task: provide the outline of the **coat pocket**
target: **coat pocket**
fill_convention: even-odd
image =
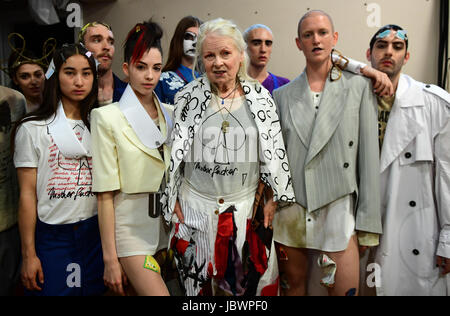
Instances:
[[[399,158],[400,164],[401,166],[410,165],[417,162],[428,162],[432,163],[434,160],[432,146],[431,142],[425,137],[421,137],[419,134],[404,150],[401,154]]]

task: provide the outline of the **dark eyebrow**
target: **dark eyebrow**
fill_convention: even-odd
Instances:
[[[98,34],[94,34],[90,36],[90,39],[101,39],[104,37],[102,35]]]
[[[75,70],[75,68],[67,66],[68,67],[64,67],[63,70]]]

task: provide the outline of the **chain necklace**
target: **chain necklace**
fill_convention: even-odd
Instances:
[[[217,97],[221,99],[222,99],[221,104],[224,105],[224,100],[228,98],[232,93],[234,97],[234,94],[236,91],[238,87],[238,85],[236,82],[234,89],[228,94],[224,97],[223,98],[219,96],[219,92],[217,89]]]
[[[235,97],[235,94],[237,89],[236,88],[231,92],[233,93],[233,97],[232,97],[230,106],[227,110],[227,108],[225,108],[228,112],[228,113],[225,118],[222,112],[223,107],[218,110],[222,117],[222,124],[221,129],[224,134],[228,132],[228,129],[230,125],[228,118],[231,113],[231,109],[232,109]],[[218,99],[221,98],[222,100],[222,105],[224,105],[224,100],[232,94],[230,93],[227,97],[223,98],[216,96],[217,97],[217,104],[219,100]]]

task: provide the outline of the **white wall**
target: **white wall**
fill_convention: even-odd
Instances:
[[[298,21],[308,9],[321,9],[327,12],[333,17],[336,28],[340,35],[337,48],[350,57],[366,62],[365,53],[369,45],[370,38],[379,28],[370,24],[378,21],[381,27],[386,24],[398,24],[408,31],[410,43],[411,59],[403,71],[418,80],[436,84],[437,78],[439,4],[439,0],[277,0],[144,0],[119,0],[111,2],[102,2],[83,6],[85,22],[97,20],[105,21],[113,27],[116,40],[116,56],[113,67],[118,76],[123,76],[120,66],[123,58],[122,44],[129,30],[137,23],[152,18],[164,28],[163,47],[165,57],[167,57],[169,44],[176,25],[181,18],[187,15],[194,15],[205,21],[214,18],[221,17],[234,20],[243,30],[254,23],[262,23],[271,27],[275,35],[275,44],[269,70],[277,74],[292,79],[302,72],[305,66],[303,54],[296,49],[295,42]]]

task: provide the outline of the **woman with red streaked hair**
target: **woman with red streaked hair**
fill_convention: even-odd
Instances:
[[[167,143],[172,127],[172,109],[160,102],[153,90],[159,80],[162,67],[162,51],[160,41],[163,32],[158,24],[151,22],[145,22],[136,25],[129,33],[124,46],[125,54],[123,69],[129,83],[119,102],[94,110],[91,115],[93,167],[93,191],[98,193],[99,222],[105,266],[104,277],[105,284],[116,293],[125,295],[124,287],[130,282],[137,295],[170,295],[162,278],[159,265],[153,256],[161,249],[166,247],[168,240],[160,214],[159,194],[164,188],[170,156],[170,148]]]

